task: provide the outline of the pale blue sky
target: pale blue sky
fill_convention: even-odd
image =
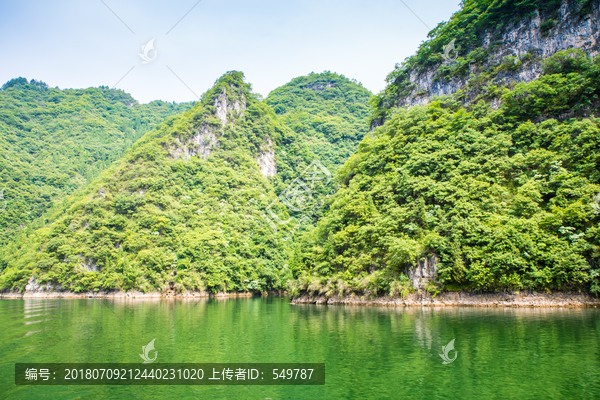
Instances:
[[[167,1],[146,0],[0,0],[0,35],[2,42],[0,69],[0,84],[18,76],[46,81],[51,87],[76,88],[105,85],[122,89],[142,103],[157,99],[168,101],[190,101],[210,88],[216,79],[228,70],[242,70],[256,92],[266,96],[272,90],[298,76],[328,70],[356,79],[373,92],[379,92],[384,86],[384,78],[393,68],[395,63],[414,53],[429,31],[439,22],[446,20],[459,9],[459,0],[403,0],[422,22],[399,0],[299,0],[295,1],[251,0],[176,0]],[[139,55],[142,45],[155,37],[156,60],[144,65]]]

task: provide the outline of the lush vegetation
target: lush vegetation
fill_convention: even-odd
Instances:
[[[292,293],[405,295],[413,290],[406,273],[418,263],[436,258],[438,277],[426,290],[580,290],[600,293],[600,119],[595,117],[600,105],[600,57],[592,58],[580,50],[562,51],[544,60],[534,55],[517,60],[510,57],[469,79],[465,89],[409,110],[395,107],[399,98],[413,90],[407,75],[440,63],[441,46],[459,36],[460,56],[455,65],[439,67],[438,78],[444,79],[468,70],[469,63],[484,65],[488,52],[477,48],[483,32],[503,29],[536,10],[551,18],[559,2],[468,0],[448,23],[440,24],[414,56],[388,76],[388,87],[371,101],[371,119],[386,123],[368,134],[368,91],[354,81],[329,72],[297,78],[272,92],[264,102],[237,71],[227,72],[191,109],[170,117],[149,132],[151,125],[182,106],[159,103],[139,107],[127,94],[105,88],[67,91],[48,89],[44,83],[13,80],[2,88],[0,114],[7,157],[1,171],[3,181],[23,188],[23,195],[44,200],[7,211],[2,222],[12,228],[42,214],[52,200],[81,189],[48,211],[45,218],[16,235],[0,254],[0,290],[23,290],[32,277],[39,285],[78,292],[92,290],[160,290],[255,291],[291,289]],[[501,86],[494,78],[505,72],[517,70],[522,62],[540,63],[543,75],[532,82]],[[275,160],[277,175],[264,177],[258,165]],[[577,2],[581,13],[589,12],[587,3]],[[466,90],[478,94],[465,103]],[[57,95],[67,96],[69,100],[53,102]]]
[[[283,289],[292,276],[288,266],[291,239],[297,230],[310,227],[321,211],[317,207],[332,189],[324,182],[311,182],[308,193],[288,191],[285,204],[275,199],[317,158],[333,170],[344,161],[367,131],[368,91],[352,81],[333,73],[311,74],[276,90],[264,101],[254,94],[239,71],[224,74],[190,111],[170,118],[136,142],[132,149],[80,194],[53,209],[47,219],[51,222],[37,231],[29,229],[7,246],[2,257],[0,289],[23,289],[31,275],[42,285],[76,291],[93,290],[164,290],[255,291]],[[203,142],[198,137],[199,132],[214,134],[218,142],[206,159],[200,156],[179,157],[186,144]],[[265,178],[258,169],[257,158],[269,150],[274,153],[277,170],[276,177]],[[265,213],[267,209],[281,221],[295,221],[271,226]],[[119,122],[125,125],[124,133],[133,133],[124,114]],[[127,111],[130,98],[120,99],[121,111]],[[61,166],[77,168],[77,164],[60,158]],[[113,139],[99,127],[95,135]],[[95,105],[94,111],[102,116],[108,113]],[[304,209],[309,205],[315,209],[308,216]],[[112,158],[120,156],[105,145]],[[5,115],[19,115],[11,108]],[[223,110],[228,122],[223,127]],[[56,136],[57,129],[48,130]]]
[[[56,287],[77,292],[87,290],[158,290],[260,291],[268,289],[283,289],[291,275],[285,261],[288,257],[285,242],[277,239],[291,226],[281,226],[277,235],[260,215],[275,198],[275,187],[280,192],[285,187],[284,180],[290,180],[315,157],[280,120],[271,108],[252,94],[240,72],[226,73],[188,112],[170,118],[142,138],[65,210],[52,216],[54,222],[26,237],[20,237],[7,250],[3,258],[3,272],[0,278],[0,289],[23,289],[30,277],[49,288]],[[189,144],[199,143],[198,132],[214,134],[218,142],[207,157],[179,157],[177,151]],[[269,141],[277,152],[278,175],[270,180],[261,175],[256,158],[265,151]],[[281,215],[286,214],[285,206],[275,210]],[[286,151],[277,150],[285,143]]]
[[[192,104],[174,104],[157,101],[148,104],[140,105],[129,95],[120,90],[112,90],[106,87],[83,89],[54,89],[40,81],[18,78],[5,83],[0,90],[0,187],[4,200],[0,199],[0,245],[5,244],[22,228],[39,218],[51,207],[58,204],[69,194],[85,186],[116,160],[138,139],[166,117],[189,109]]]
[[[341,75],[329,72],[317,74],[313,73],[307,76],[295,78],[291,82],[276,89],[266,98],[266,103],[272,107],[278,115],[282,116],[285,124],[295,131],[322,163],[334,172],[356,149],[358,144],[367,132],[369,127],[367,120],[370,114],[370,109],[368,104],[371,94],[368,90],[355,81],[350,80]]]
[[[293,290],[326,293],[397,293],[407,289],[405,271],[430,254],[437,254],[439,279],[446,289],[495,290],[509,289],[562,290],[589,290],[600,294],[600,217],[592,199],[600,190],[600,120],[596,118],[570,118],[582,110],[593,111],[598,105],[600,56],[592,60],[579,51],[564,51],[546,60],[542,77],[535,81],[519,84],[502,94],[502,106],[495,111],[484,100],[467,110],[453,97],[437,99],[429,105],[398,110],[388,122],[363,140],[358,151],[341,169],[338,177],[342,186],[330,202],[330,207],[314,232],[307,234],[291,265],[297,277]]]

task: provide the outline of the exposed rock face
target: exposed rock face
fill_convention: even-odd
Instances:
[[[489,50],[492,45],[501,45],[492,50],[486,63],[482,65],[470,65],[468,75],[462,78],[444,79],[435,79],[438,67],[431,68],[424,72],[413,71],[409,78],[416,88],[406,97],[399,99],[398,106],[403,107],[429,103],[431,97],[452,94],[459,90],[464,89],[469,79],[469,75],[501,63],[502,59],[507,56],[522,57],[528,53],[544,58],[552,55],[559,51],[572,48],[585,50],[591,57],[598,54],[600,45],[599,40],[600,0],[594,0],[591,5],[591,13],[582,17],[578,15],[579,8],[564,1],[555,20],[557,25],[549,31],[544,33],[540,28],[542,21],[538,12],[531,18],[523,20],[503,33],[500,39],[492,42],[492,32],[488,32],[482,40],[484,49]],[[537,61],[524,63],[515,71],[506,71],[496,78],[504,85],[515,83],[533,81],[541,75],[541,62]],[[466,102],[471,100],[467,94]]]
[[[334,87],[334,84],[332,82],[328,82],[325,84],[318,83],[316,84],[306,86],[306,88],[319,92],[322,92],[325,88],[329,88]]]
[[[224,89],[219,96],[215,100],[216,116],[221,122],[222,126],[226,125],[228,121],[228,117],[237,118],[241,117],[246,108],[245,98],[231,103],[228,102],[227,94]]]
[[[267,138],[265,147],[263,145],[263,152],[258,156],[257,161],[262,174],[268,177],[276,175],[277,171],[275,159],[274,147],[271,139]]]
[[[412,282],[412,286],[417,289],[424,288],[426,287],[428,282],[434,281],[437,273],[437,266],[438,262],[437,258],[435,254],[426,257],[424,261],[419,260],[416,266],[407,269],[406,273],[409,278]]]
[[[209,126],[201,126],[191,138],[186,143],[182,143],[178,138],[175,139],[177,146],[170,151],[171,156],[176,159],[180,159],[181,158],[185,160],[189,159],[194,156],[199,156],[207,159],[212,149],[219,146],[216,134]]]
[[[40,292],[44,293],[48,291],[60,290],[60,286],[55,287],[55,286],[49,283],[45,283],[42,285],[38,283],[37,278],[33,277],[31,277],[28,282],[28,283],[25,288],[26,292],[31,293],[40,293]]]
[[[175,144],[170,150],[170,156],[175,159],[182,159],[187,160],[194,156],[198,156],[207,159],[210,154],[212,149],[220,147],[218,137],[221,136],[226,125],[232,121],[242,116],[246,108],[246,102],[243,96],[238,97],[236,101],[232,102],[228,101],[227,91],[223,90],[215,99],[215,116],[221,123],[221,129],[204,122],[197,128],[195,133],[188,139],[183,141],[179,138],[175,138]]]

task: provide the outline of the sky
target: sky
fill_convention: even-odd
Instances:
[[[446,21],[459,9],[459,0],[173,0],[166,1],[151,0],[0,0],[0,35],[3,39],[0,57],[0,85],[13,78],[21,77],[45,81],[50,87],[69,88],[84,88],[104,85],[124,90],[142,103],[157,100],[182,102],[196,100],[224,73],[231,70],[243,71],[254,91],[266,97],[271,91],[296,77],[315,72],[332,71],[358,81],[375,94],[384,88],[386,75],[393,70],[395,64],[414,54],[427,35],[439,22]],[[140,55],[146,44],[146,61]]]

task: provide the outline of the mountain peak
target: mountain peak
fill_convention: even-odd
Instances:
[[[235,109],[243,109],[251,96],[251,85],[245,82],[245,77],[242,71],[228,71],[219,78],[216,81],[212,88],[205,93],[202,97],[201,102],[204,106],[210,105],[214,105],[214,107],[223,107],[226,105],[231,105]],[[223,115],[221,110],[219,115]]]
[[[212,88],[203,95],[201,100],[190,112],[190,122],[185,130],[187,134],[177,134],[170,152],[171,157],[177,159],[181,158],[188,159],[193,156],[200,156],[207,159],[212,149],[220,146],[219,137],[223,135],[225,127],[230,123],[242,117],[248,105],[249,100],[252,99],[251,90],[251,85],[244,81],[244,74],[239,71],[230,71],[219,77]]]

